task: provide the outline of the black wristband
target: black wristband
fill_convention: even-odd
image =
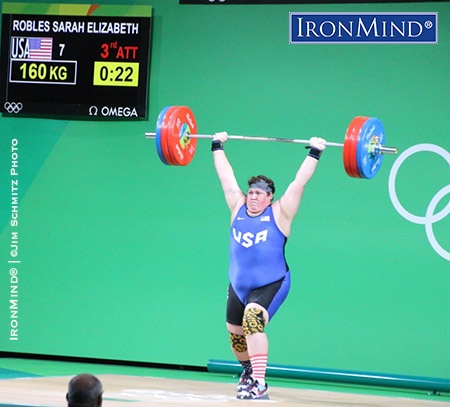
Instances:
[[[323,151],[324,150],[320,150],[313,147],[309,147],[309,151],[308,156],[315,158],[315,159],[319,160],[321,155]]]
[[[219,140],[213,140],[212,143],[211,147],[211,151],[222,150],[223,150],[223,143]]]

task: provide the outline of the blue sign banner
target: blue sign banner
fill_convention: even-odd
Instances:
[[[300,44],[318,43],[327,44],[335,43],[357,44],[434,44],[438,43],[438,13],[300,13],[290,12],[289,17],[289,44]]]

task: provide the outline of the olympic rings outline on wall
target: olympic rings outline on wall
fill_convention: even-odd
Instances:
[[[15,103],[17,102],[5,102],[4,105],[4,107],[9,114],[13,113],[15,114],[20,112],[21,109],[22,111],[23,105],[21,102]]]
[[[432,227],[433,223],[425,223],[425,228],[428,239],[430,243],[434,249],[439,255],[445,259],[450,261],[450,252],[446,251],[437,241],[434,234]],[[429,205],[427,209],[426,217],[429,217],[429,214],[433,212],[436,207],[438,203],[445,195],[450,194],[450,185],[443,188],[434,196]]]
[[[428,205],[425,216],[418,216],[411,213],[404,208],[400,202],[396,193],[395,183],[398,170],[406,159],[416,153],[421,152],[432,152],[439,155],[447,161],[450,167],[450,152],[437,145],[431,144],[419,144],[411,147],[402,152],[395,162],[391,169],[388,183],[390,199],[394,207],[401,216],[413,223],[425,225],[426,234],[430,244],[437,254],[445,259],[450,261],[450,253],[446,250],[438,243],[433,231],[433,224],[441,220],[450,213],[450,202],[437,213],[433,213],[442,198],[450,193],[450,183],[437,192]]]

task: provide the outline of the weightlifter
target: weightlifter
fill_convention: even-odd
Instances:
[[[228,136],[226,132],[215,133],[212,142],[212,148],[215,168],[223,190],[226,202],[231,212],[229,283],[226,316],[226,325],[229,333],[232,351],[243,368],[237,387],[237,399],[269,399],[268,385],[265,380],[268,356],[268,339],[265,332],[265,328],[286,298],[290,288],[290,271],[286,261],[284,248],[291,231],[291,226],[298,209],[306,185],[315,172],[320,157],[325,147],[325,140],[317,137],[310,138],[310,151],[300,166],[293,180],[280,198],[274,202],[275,186],[272,180],[263,175],[253,176],[248,181],[248,189],[245,194],[239,187],[232,167],[224,151],[224,146]]]

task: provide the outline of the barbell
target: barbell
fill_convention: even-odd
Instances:
[[[383,125],[379,119],[365,116],[357,116],[350,122],[345,135],[344,143],[326,142],[326,147],[338,147],[343,148],[343,158],[344,168],[349,177],[370,179],[374,177],[380,169],[384,154],[397,154],[397,149],[384,146],[385,137]],[[159,158],[164,164],[174,166],[187,166],[192,160],[196,150],[197,140],[203,138],[212,139],[215,135],[197,134],[197,125],[195,117],[191,109],[186,106],[167,106],[158,115],[155,133],[146,132],[145,137],[156,139],[156,147]],[[278,142],[302,144],[309,145],[309,140],[287,138],[229,135],[227,139],[234,140]]]

